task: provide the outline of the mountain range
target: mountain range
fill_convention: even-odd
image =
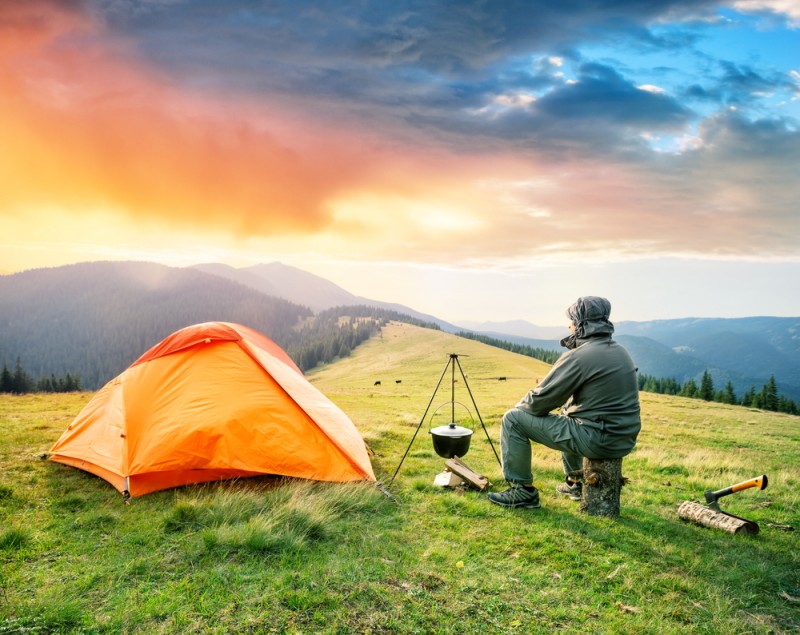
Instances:
[[[240,322],[261,331],[285,346],[305,318],[333,307],[362,305],[403,314],[453,333],[464,330],[535,347],[560,350],[558,340],[566,334],[566,328],[539,326],[522,320],[487,323],[472,322],[450,323],[406,306],[359,297],[321,277],[277,262],[238,269],[222,264],[204,264],[182,269],[149,263],[124,263],[98,262],[35,270],[0,276],[0,362],[12,365],[17,356],[25,360],[26,369],[37,375],[59,374],[80,368],[84,387],[97,387],[122,370],[148,348],[173,331],[192,323],[213,320]],[[800,318],[750,317],[733,319],[697,318],[617,323],[615,337],[629,350],[641,373],[684,381],[700,378],[707,369],[719,390],[730,380],[738,396],[753,385],[758,389],[774,375],[780,392],[793,399],[800,399]],[[29,364],[28,359],[42,360]]]
[[[278,262],[274,262],[238,269],[224,264],[214,263],[195,265],[193,269],[220,277],[238,283],[267,295],[285,299],[296,304],[308,307],[313,311],[317,312],[338,306],[350,306],[363,305],[401,313],[425,322],[436,323],[443,331],[452,332],[459,330],[456,326],[434,316],[421,313],[409,307],[400,304],[378,301],[354,295],[337,285],[321,277]]]

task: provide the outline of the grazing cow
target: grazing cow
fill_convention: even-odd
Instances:
[[[397,384],[399,384],[403,381],[401,380],[395,380],[396,385]]]
[[[374,386],[379,386],[381,385],[381,381],[379,380],[374,382]]]
[[[507,379],[507,377],[503,376],[497,378],[499,379],[497,380],[502,381],[506,381]]]

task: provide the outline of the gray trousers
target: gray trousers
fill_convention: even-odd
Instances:
[[[535,416],[522,409],[514,408],[505,413],[502,420],[501,435],[501,448],[504,478],[511,483],[530,485],[533,480],[531,466],[531,441],[538,443],[562,452],[562,460],[565,474],[582,469],[584,456],[599,456],[604,453],[601,447],[603,432],[599,429],[582,425],[576,420],[566,416],[551,414],[543,416]]]

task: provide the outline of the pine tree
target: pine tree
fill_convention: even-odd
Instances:
[[[768,384],[765,385],[763,391],[763,408],[772,411],[778,411],[778,393],[774,375],[771,375]]]
[[[12,392],[13,382],[13,378],[11,373],[7,366],[6,362],[4,360],[2,373],[0,375],[0,393],[8,393]]]
[[[732,382],[728,381],[725,388],[724,395],[724,400],[723,398],[724,403],[732,404],[736,404],[737,402],[736,396],[733,387]]]
[[[653,377],[648,375],[642,375],[639,379],[640,386],[640,390],[647,392],[654,393],[658,393],[660,392],[657,380]]]
[[[33,387],[33,383],[30,377],[22,366],[21,359],[17,357],[14,373],[12,379],[12,387],[11,392],[18,394],[24,394],[32,391]]]
[[[683,387],[681,391],[681,396],[689,397],[693,398],[697,396],[698,390],[697,384],[694,379],[690,379]]]
[[[80,381],[77,375],[72,375],[71,373],[67,373],[59,383],[59,392],[73,392],[80,391],[81,389]]]
[[[660,380],[661,390],[662,393],[670,395],[676,395],[681,392],[682,386],[675,377],[671,377],[669,378]]]
[[[702,400],[711,401],[714,397],[714,390],[713,381],[707,369],[705,370],[702,376],[698,395]]]

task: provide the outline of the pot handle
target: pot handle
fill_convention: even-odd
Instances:
[[[451,402],[446,402],[437,407],[432,414],[429,421],[429,430],[433,428],[432,424],[434,419],[436,415],[442,407],[452,404],[454,409],[455,405],[460,406],[466,410],[471,422],[471,426],[474,432],[474,419],[469,408],[460,402],[450,401]],[[451,423],[455,423],[453,420]]]

